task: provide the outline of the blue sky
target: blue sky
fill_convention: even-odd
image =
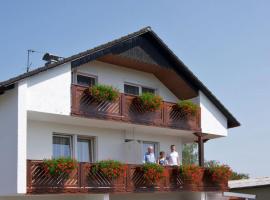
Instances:
[[[106,42],[149,25],[183,61],[229,109],[243,124],[240,128],[231,129],[228,137],[206,142],[206,158],[218,160],[228,164],[237,171],[248,173],[253,177],[258,176],[270,176],[270,158],[269,154],[270,128],[269,116],[270,110],[270,38],[270,1],[241,0],[211,1],[195,1],[191,0],[181,1],[162,1],[157,0],[139,1],[120,0],[110,1],[82,1],[78,0],[74,1],[39,1],[1,0],[0,5],[0,82],[13,76],[24,72],[26,67],[27,49],[32,49],[54,53],[61,56],[66,57]],[[31,59],[33,68],[44,65],[41,60],[42,54],[32,54]]]

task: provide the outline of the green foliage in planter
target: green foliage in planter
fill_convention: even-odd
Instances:
[[[180,176],[187,180],[189,180],[193,183],[196,184],[200,184],[202,181],[204,169],[194,164],[190,164],[192,165],[181,165],[179,168],[179,170]]]
[[[196,114],[196,110],[197,111],[199,106],[191,101],[192,100],[179,100],[176,105],[177,105],[177,107],[180,111],[186,115],[189,115],[194,116]]]
[[[205,170],[211,175],[212,181],[217,182],[223,183],[228,182],[228,181],[231,177],[232,176],[232,172],[231,168],[227,165],[221,164],[218,162],[214,161],[210,161],[205,164]]]
[[[147,111],[154,111],[160,108],[161,105],[163,100],[162,97],[159,96],[152,93],[146,92],[147,93],[143,93],[139,96],[139,100]]]
[[[70,158],[57,158],[53,159],[47,159],[43,161],[43,163],[44,169],[46,173],[52,176],[56,176],[63,175],[68,176],[76,167],[77,169],[77,161]]]
[[[147,183],[151,184],[155,184],[156,183],[162,178],[165,176],[164,171],[164,167],[155,163],[145,163],[144,165],[143,163],[142,170],[144,174],[144,177]]]
[[[98,173],[99,171],[103,173],[103,175],[107,177],[107,178],[114,179],[118,178],[119,176],[123,174],[125,177],[126,175],[126,165],[120,162],[121,161],[113,160],[104,160],[97,162],[91,169],[93,173]]]
[[[119,95],[119,90],[111,86],[99,84],[97,85],[96,85],[89,87],[89,91],[92,96],[98,101],[116,101],[118,99]]]

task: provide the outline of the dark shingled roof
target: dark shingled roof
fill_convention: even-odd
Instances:
[[[236,127],[241,125],[237,120],[213,94],[187,67],[168,47],[150,27],[146,27],[136,32],[132,33],[120,38],[94,48],[74,55],[64,59],[56,63],[50,64],[33,70],[10,79],[2,82],[0,82],[0,94],[4,92],[5,90],[12,89],[17,82],[28,77],[35,75],[42,72],[58,66],[67,62],[72,62],[72,65],[76,66],[79,61],[79,59],[83,59],[89,57],[97,58],[103,55],[99,53],[118,44],[139,36],[146,34],[149,34],[153,39],[156,42],[167,52],[172,62],[176,63],[179,70],[181,70],[181,73],[190,80],[189,82],[197,89],[202,91],[219,110],[227,117],[228,121],[228,128]]]

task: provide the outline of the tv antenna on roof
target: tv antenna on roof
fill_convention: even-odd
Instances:
[[[29,72],[30,70],[30,68],[32,64],[30,61],[30,55],[33,53],[38,53],[43,54],[46,52],[37,51],[32,49],[28,49],[27,52],[27,61],[26,72]]]
[[[49,53],[35,50],[31,49],[28,49],[27,52],[27,63],[26,72],[29,72],[30,70],[30,68],[32,64],[30,61],[30,55],[33,53],[45,54],[44,55],[42,59],[45,61],[46,61],[46,65],[57,62],[65,58],[63,57],[57,56]]]
[[[26,72],[29,72],[31,64],[30,63],[30,53],[34,53],[35,51],[31,49],[28,49],[27,52],[27,63]]]

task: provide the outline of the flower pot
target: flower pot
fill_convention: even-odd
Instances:
[[[195,183],[190,179],[183,179],[184,185],[183,186],[184,190],[195,191],[199,191],[199,185]]]

